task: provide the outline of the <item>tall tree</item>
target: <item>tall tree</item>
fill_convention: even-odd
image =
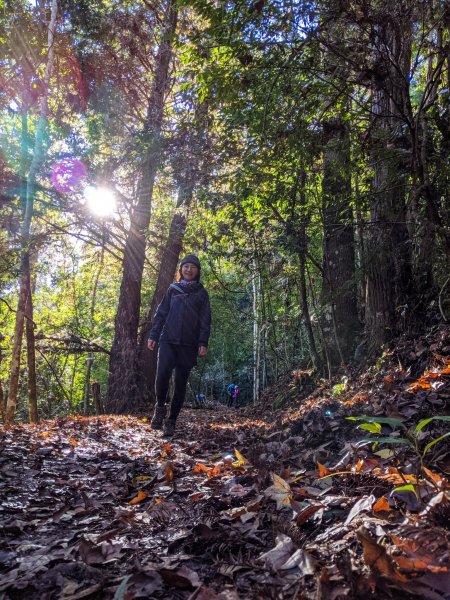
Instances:
[[[132,215],[125,246],[122,268],[122,279],[118,307],[115,320],[115,333],[110,356],[108,390],[108,410],[118,412],[125,410],[136,389],[136,375],[135,371],[138,329],[141,303],[141,290],[146,244],[146,232],[150,222],[153,193],[156,174],[161,160],[161,135],[166,97],[170,83],[169,73],[172,60],[174,39],[177,25],[178,12],[175,0],[167,0],[164,13],[163,25],[154,68],[154,78],[147,108],[147,113],[143,136],[145,144],[145,159],[143,163],[141,177],[137,193],[137,200]]]
[[[40,111],[35,136],[33,157],[27,177],[26,198],[21,234],[20,288],[16,317],[11,363],[8,395],[5,420],[10,423],[15,417],[19,379],[20,363],[24,324],[27,302],[29,303],[29,312],[31,316],[31,297],[30,254],[31,228],[34,201],[39,170],[44,160],[45,154],[44,138],[47,127],[48,109],[48,103],[50,92],[50,80],[53,68],[55,52],[54,45],[58,7],[57,0],[52,0],[48,25],[47,44],[47,59],[45,71],[41,86],[42,94],[40,104]]]
[[[370,204],[368,273],[366,318],[365,323],[371,353],[378,351],[379,347],[395,334],[399,306],[407,304],[411,281],[411,263],[409,239],[406,224],[405,189],[405,168],[393,143],[404,124],[402,109],[405,104],[410,70],[412,35],[412,8],[409,2],[401,2],[394,6],[385,0],[373,10],[371,27],[373,56],[372,93],[373,136],[372,153],[374,176]]]
[[[334,367],[349,361],[352,357],[355,346],[355,340],[359,327],[356,298],[355,256],[353,218],[351,204],[350,141],[346,123],[341,119],[336,117],[323,123],[324,137],[322,196],[322,205],[324,226],[322,308],[323,312],[322,327],[330,363]]]

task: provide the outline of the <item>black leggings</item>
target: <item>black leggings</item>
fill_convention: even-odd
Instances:
[[[166,343],[162,343],[159,347],[156,379],[155,386],[157,402],[158,406],[164,406],[166,403],[170,379],[173,370],[175,370],[175,383],[174,392],[170,407],[169,419],[176,419],[184,403],[187,381],[191,370],[196,364],[198,350],[196,347],[182,346]]]

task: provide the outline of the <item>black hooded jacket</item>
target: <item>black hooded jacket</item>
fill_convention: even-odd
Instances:
[[[211,320],[211,311],[208,293],[200,282],[186,288],[173,284],[169,287],[156,311],[149,338],[157,342],[165,342],[178,345],[198,347],[203,346],[207,347],[210,334]]]

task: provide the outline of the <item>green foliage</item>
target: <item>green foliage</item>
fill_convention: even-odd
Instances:
[[[341,394],[345,391],[346,387],[345,383],[334,384],[331,390],[333,396],[338,396]]]
[[[346,419],[356,421],[365,421],[356,427],[373,433],[374,437],[361,440],[357,443],[358,447],[363,445],[372,444],[374,449],[379,444],[402,445],[408,445],[422,461],[431,448],[436,444],[450,436],[450,431],[433,439],[424,446],[420,445],[422,429],[434,421],[439,421],[450,422],[450,416],[435,416],[420,420],[416,425],[409,428],[406,427],[402,420],[395,418],[361,416],[356,417],[352,416]],[[403,429],[405,433],[405,437],[388,436],[382,436],[382,424],[388,425],[395,430],[397,428]]]

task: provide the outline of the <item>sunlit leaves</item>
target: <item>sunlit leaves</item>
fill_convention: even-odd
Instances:
[[[248,464],[248,462],[246,458],[236,449],[235,448],[235,452],[237,460],[231,464],[236,467],[244,466],[244,465]]]
[[[278,510],[290,505],[291,504],[292,494],[290,484],[275,473],[272,474],[273,485],[265,490],[265,495],[272,499],[276,501]]]

